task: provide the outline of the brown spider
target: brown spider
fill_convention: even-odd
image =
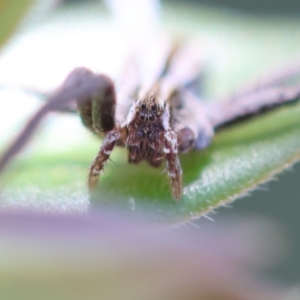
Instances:
[[[93,190],[97,186],[99,177],[116,144],[128,148],[128,163],[136,164],[144,160],[153,167],[159,167],[165,159],[173,197],[177,200],[182,196],[182,173],[178,153],[184,153],[189,151],[193,148],[200,149],[205,148],[211,140],[213,135],[213,129],[206,120],[202,112],[201,104],[193,92],[193,85],[197,81],[201,68],[193,62],[188,66],[184,66],[189,76],[182,77],[179,61],[182,61],[184,51],[173,48],[168,54],[165,60],[165,64],[157,70],[155,79],[149,82],[147,86],[141,89],[137,86],[131,87],[126,96],[122,95],[116,102],[116,94],[113,82],[103,74],[95,74],[84,68],[75,69],[67,78],[66,82],[81,80],[86,80],[95,76],[101,81],[106,83],[105,89],[99,94],[77,102],[77,106],[84,125],[98,135],[104,135],[104,140],[99,152],[91,166],[88,177],[88,184],[89,190]]]
[[[299,100],[300,87],[288,88],[280,88],[274,85],[287,78],[275,75],[260,86],[251,87],[224,101],[211,104],[200,100],[198,93],[203,67],[200,61],[189,48],[181,48],[177,46],[169,50],[165,55],[163,64],[160,63],[150,80],[143,87],[139,82],[137,72],[127,69],[123,77],[127,83],[118,94],[118,101],[113,81],[103,74],[95,74],[86,68],[77,68],[68,76],[63,86],[72,88],[94,80],[99,81],[102,86],[97,93],[91,94],[84,99],[76,97],[78,110],[84,125],[94,133],[104,137],[103,144],[90,168],[88,176],[88,190],[93,190],[97,187],[99,176],[116,145],[128,148],[128,163],[136,164],[144,160],[153,167],[159,167],[165,159],[173,197],[177,201],[182,197],[182,173],[178,153],[185,153],[193,149],[202,150],[211,143],[215,130],[237,121],[253,116],[283,104]],[[294,72],[299,74],[299,67]]]
[[[300,100],[300,85],[290,86],[279,86],[300,75],[300,63],[295,62],[290,66],[275,70],[263,78],[222,101],[207,102],[200,101],[199,92],[203,67],[196,53],[187,47],[183,48],[177,45],[164,52],[154,68],[149,80],[142,85],[140,76],[134,63],[124,70],[122,87],[116,95],[114,84],[110,78],[102,74],[96,74],[82,66],[72,71],[59,89],[52,94],[47,101],[35,114],[9,148],[4,153],[0,159],[0,172],[4,169],[13,156],[21,150],[45,115],[50,111],[72,111],[70,104],[75,100],[83,124],[94,133],[105,138],[102,146],[90,168],[88,179],[88,186],[91,191],[97,186],[99,176],[115,146],[126,146],[128,150],[128,162],[136,164],[143,160],[155,167],[159,167],[165,159],[172,193],[175,200],[179,200],[182,195],[182,173],[178,153],[185,153],[193,149],[201,150],[207,147],[212,140],[215,131],[228,125],[268,111],[279,106]]]

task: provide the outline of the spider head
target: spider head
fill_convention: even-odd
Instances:
[[[145,97],[137,99],[136,103],[135,104],[136,114],[136,118],[141,122],[146,123],[150,123],[157,122],[161,117],[164,113],[166,105],[165,102],[161,103],[157,98],[155,95],[150,95]]]

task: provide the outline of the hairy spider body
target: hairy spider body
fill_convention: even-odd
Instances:
[[[245,118],[252,117],[268,108],[272,109],[281,105],[298,101],[300,96],[300,86],[291,87],[275,88],[272,81],[264,83],[264,88],[257,89],[253,87],[252,92],[245,92],[240,95],[238,101],[232,97],[223,102],[209,103],[200,101],[200,97],[197,93],[203,69],[196,56],[181,48],[177,45],[164,53],[164,59],[158,59],[159,63],[148,81],[143,86],[135,68],[127,69],[123,75],[124,83],[116,95],[114,82],[104,74],[96,74],[83,67],[73,70],[62,85],[61,94],[70,93],[77,103],[78,110],[84,125],[94,133],[104,138],[103,143],[95,159],[90,167],[88,178],[88,190],[94,190],[97,186],[99,177],[115,146],[125,146],[128,150],[128,163],[137,164],[143,160],[153,167],[160,167],[165,159],[173,198],[178,201],[182,195],[182,173],[178,153],[187,153],[192,149],[203,150],[211,143],[215,129],[219,129]]]
[[[202,101],[198,93],[203,73],[203,65],[199,59],[198,50],[190,52],[188,47],[181,47],[177,45],[164,52],[152,70],[148,81],[140,77],[135,64],[130,64],[131,68],[126,68],[116,95],[114,82],[104,74],[96,74],[83,67],[74,69],[67,77],[63,84],[48,97],[48,101],[37,111],[16,139],[0,158],[0,173],[15,155],[21,150],[43,118],[49,111],[61,111],[74,112],[72,103],[76,100],[78,111],[84,125],[95,134],[104,138],[103,143],[89,170],[88,181],[89,190],[95,189],[100,175],[115,146],[125,146],[128,150],[128,163],[136,164],[143,160],[153,167],[159,167],[165,161],[173,198],[178,201],[182,194],[182,173],[178,153],[186,153],[193,149],[199,150],[204,149],[210,144],[214,135],[214,131],[285,105],[296,102],[300,100],[300,84],[294,85],[285,85],[300,74],[300,62],[274,71],[268,75],[238,92],[224,99],[212,102]]]
[[[170,109],[167,102],[158,97],[158,92],[154,92],[142,96],[133,101],[132,105],[129,110],[126,120],[121,124],[114,124],[113,105],[110,105],[110,113],[103,114],[103,112],[108,105],[107,100],[109,98],[111,103],[115,103],[114,97],[115,93],[113,89],[109,88],[110,94],[105,91],[104,96],[87,100],[79,106],[83,122],[86,126],[96,133],[104,132],[105,138],[102,146],[96,158],[90,168],[88,180],[88,186],[91,191],[97,186],[99,176],[115,145],[125,145],[128,150],[128,163],[136,164],[144,160],[153,167],[159,167],[166,158],[168,174],[170,178],[172,194],[175,199],[179,199],[182,194],[182,172],[179,160],[177,156],[178,150],[178,146],[177,134],[170,128]],[[98,124],[91,119],[97,118]]]
[[[128,149],[128,161],[135,164],[144,159],[153,167],[159,167],[165,158],[167,163],[168,176],[170,176],[172,193],[175,199],[180,198],[182,193],[182,173],[178,157],[177,156],[178,151],[177,142],[177,135],[170,127],[170,112],[169,105],[164,101],[160,101],[156,94],[150,94],[140,98],[138,98],[130,111],[128,118],[123,126],[126,126],[126,145]]]
[[[129,152],[128,161],[131,163],[138,163],[144,159],[151,165],[155,167],[159,167],[164,159],[164,132],[169,128],[169,110],[166,106],[166,102],[162,105],[157,101],[156,96],[152,94],[153,95],[148,95],[142,98],[137,99],[135,105],[132,106],[128,117],[125,123],[127,136],[126,139],[126,144]]]
[[[86,68],[77,68],[70,74],[66,80],[70,87],[74,86],[83,81],[97,80],[105,85],[96,93],[92,94],[83,101],[76,99],[79,112],[84,125],[97,135],[104,136],[104,140],[99,152],[91,166],[88,177],[88,186],[90,191],[96,188],[100,174],[103,170],[106,162],[109,158],[111,153],[116,145],[128,147],[128,163],[137,164],[143,160],[153,167],[160,167],[165,159],[166,167],[170,182],[173,198],[177,200],[182,196],[182,172],[177,152],[187,152],[194,147],[199,149],[207,146],[211,141],[213,134],[212,127],[205,121],[205,117],[201,117],[201,104],[192,94],[191,84],[199,77],[199,66],[197,66],[197,72],[193,71],[195,67],[194,61],[189,66],[185,66],[185,72],[194,75],[182,77],[179,61],[184,57],[183,52],[175,51],[173,47],[166,55],[163,66],[158,67],[148,84],[141,89],[139,83],[126,88],[126,92],[119,95],[118,101],[113,82],[104,74],[95,74]]]

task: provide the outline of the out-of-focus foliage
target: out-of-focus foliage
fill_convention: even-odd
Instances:
[[[100,213],[96,213],[79,217],[0,213],[0,264],[0,297],[3,299],[44,300],[65,299],[145,300],[149,299],[174,300],[184,299],[263,300],[296,299],[286,290],[273,286],[258,275],[259,269],[268,264],[275,258],[278,247],[274,242],[276,235],[265,222],[226,224],[220,223],[216,226],[204,226],[193,231],[186,228],[172,228],[158,232],[158,227],[130,218],[125,215],[104,210]],[[264,240],[266,236],[270,237],[268,241]]]

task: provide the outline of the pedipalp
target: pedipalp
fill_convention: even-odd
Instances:
[[[91,191],[95,189],[97,187],[99,178],[101,171],[103,171],[106,161],[109,159],[110,155],[119,139],[120,139],[120,132],[118,128],[112,130],[108,132],[98,153],[95,159],[91,165],[90,168],[88,176],[88,189]]]
[[[167,130],[164,136],[165,140],[164,149],[165,156],[168,175],[170,179],[170,183],[172,194],[175,200],[177,201],[181,198],[182,194],[182,171],[180,163],[178,156],[178,147],[177,136],[175,132],[171,130]]]

